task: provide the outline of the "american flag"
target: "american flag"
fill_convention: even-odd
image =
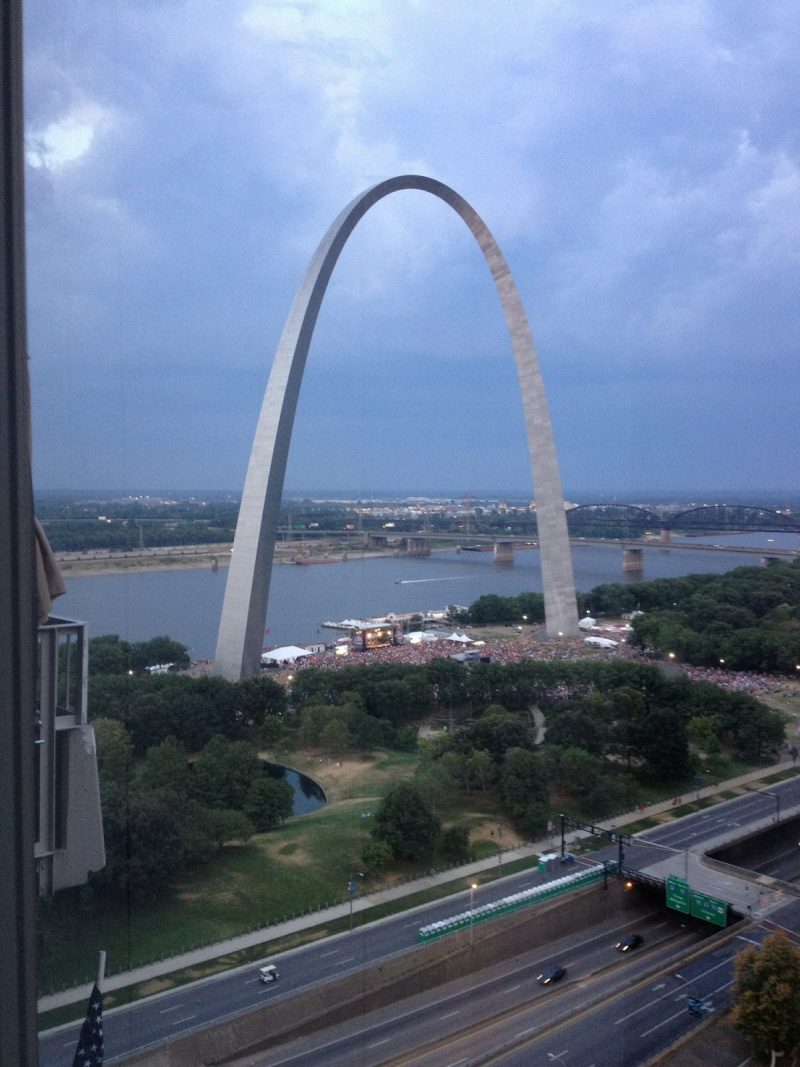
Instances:
[[[104,1048],[102,1014],[103,1002],[102,994],[95,982],[89,1001],[86,1017],[83,1023],[72,1067],[102,1067],[104,1058]]]

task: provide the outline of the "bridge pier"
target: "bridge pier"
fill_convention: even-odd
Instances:
[[[514,563],[514,549],[513,542],[507,541],[499,541],[494,544],[493,554],[495,563]]]
[[[672,539],[672,530],[668,528],[664,528],[660,530],[659,541],[663,544],[670,544]]]
[[[367,536],[367,544],[369,547],[384,548],[388,546],[388,539],[387,535],[369,533]]]
[[[410,556],[421,557],[427,557],[431,555],[431,548],[429,539],[421,537],[409,537],[407,540],[407,551]]]
[[[622,568],[624,573],[641,573],[644,571],[643,550],[640,548],[623,548],[623,566]]]
[[[761,558],[761,567],[771,567],[779,564],[784,561],[781,557],[769,555],[763,555]]]

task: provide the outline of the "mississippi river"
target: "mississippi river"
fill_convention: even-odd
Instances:
[[[486,593],[513,596],[525,591],[542,591],[538,550],[518,550],[513,565],[496,565],[490,552],[436,552],[429,558],[383,557],[363,559],[355,556],[340,564],[301,566],[277,563],[273,568],[265,645],[306,644],[335,638],[335,632],[321,627],[322,621],[414,611],[433,611],[452,604],[467,605]],[[192,659],[212,658],[228,569],[210,569],[126,573],[67,578],[68,592],[55,603],[54,614],[87,621],[90,636],[113,633],[135,642],[165,633],[189,647]],[[759,565],[762,551],[775,547],[798,549],[797,536],[748,534],[703,539],[711,543],[754,545],[754,556],[731,553],[672,551],[657,546],[644,548],[644,580],[696,573],[721,573],[739,566]],[[574,546],[572,554],[577,588],[585,592],[602,583],[640,581],[622,573],[622,550],[618,544]]]

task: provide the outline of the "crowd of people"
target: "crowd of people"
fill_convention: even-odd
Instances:
[[[488,662],[504,665],[529,659],[541,661],[576,660],[589,657],[615,655],[617,650],[588,649],[581,638],[565,638],[555,642],[544,642],[520,637],[479,639],[469,644],[454,642],[443,636],[431,641],[382,646],[363,652],[350,652],[341,655],[333,649],[314,654],[297,661],[296,668],[318,667],[329,669],[340,669],[348,666],[377,663],[424,664],[437,659],[444,659],[465,654]]]
[[[365,652],[353,652],[348,649],[348,654],[340,654],[332,647],[299,660],[294,665],[295,670],[312,667],[336,670],[349,666],[382,663],[422,665],[436,659],[450,658],[468,651],[472,657],[476,652],[481,660],[503,665],[529,659],[539,661],[561,661],[591,658],[641,658],[638,651],[622,642],[614,649],[600,649],[587,646],[581,637],[561,639],[552,643],[520,636],[492,638],[474,641],[470,645],[455,643],[443,635],[435,640],[382,646]],[[773,694],[800,696],[800,685],[780,676],[751,672],[699,667],[675,663],[693,681],[710,682],[728,691],[748,692],[755,696]]]
[[[731,671],[720,668],[711,668],[697,667],[686,664],[679,664],[680,669],[694,681],[710,682],[729,691],[745,691],[755,696],[772,694],[795,695],[800,694],[800,686],[780,676],[742,671]]]

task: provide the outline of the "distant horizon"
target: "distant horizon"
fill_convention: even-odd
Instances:
[[[800,489],[739,489],[732,491],[691,488],[614,490],[606,489],[580,489],[569,487],[564,492],[565,501],[581,500],[599,503],[636,500],[645,500],[661,502],[694,500],[716,503],[800,503]],[[283,501],[303,499],[320,500],[407,500],[412,499],[459,500],[468,495],[476,500],[499,499],[521,501],[536,499],[531,489],[509,488],[447,489],[329,488],[299,488],[287,487],[282,494]],[[155,488],[151,487],[115,488],[100,487],[91,489],[61,488],[37,489],[34,497],[49,498],[65,496],[88,499],[107,499],[146,497],[174,497],[184,499],[194,497],[241,498],[241,490],[210,488]]]

